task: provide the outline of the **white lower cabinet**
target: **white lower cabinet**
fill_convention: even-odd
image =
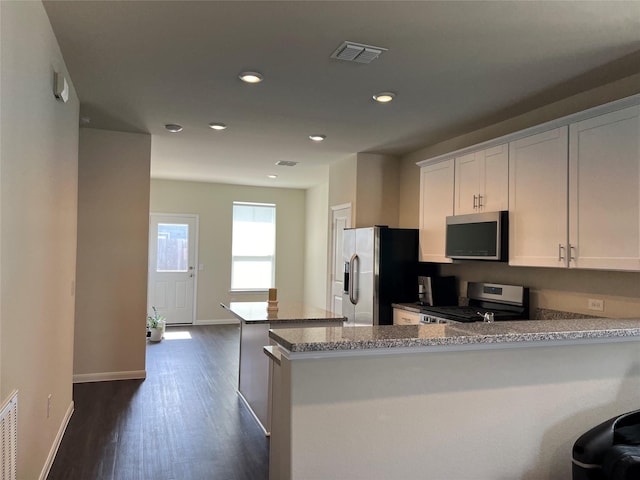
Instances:
[[[447,216],[453,215],[454,191],[454,158],[434,164],[421,167],[420,206],[420,227],[419,231],[420,243],[420,261],[427,262],[451,263],[451,259],[445,258],[446,220]]]
[[[406,310],[398,308],[394,308],[393,313],[393,325],[416,325],[420,324],[420,315],[419,313]]]

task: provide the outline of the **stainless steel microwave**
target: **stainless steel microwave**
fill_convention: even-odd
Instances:
[[[446,240],[445,255],[449,258],[459,260],[481,260],[504,261],[508,260],[508,211],[497,211],[473,214],[450,216],[446,217]]]

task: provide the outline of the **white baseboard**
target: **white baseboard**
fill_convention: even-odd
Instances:
[[[73,375],[73,383],[86,383],[91,382],[112,381],[121,380],[144,379],[146,378],[146,370],[139,370],[135,371],[109,372],[105,372],[86,374],[79,374]]]
[[[55,459],[63,437],[68,425],[74,410],[74,402],[71,401],[65,414],[58,431],[44,466],[39,477],[39,480],[46,480]]]
[[[239,324],[239,320],[237,319],[229,318],[231,319],[225,319],[203,320],[196,320],[194,324],[195,325],[222,325],[235,324]]]
[[[252,408],[249,403],[243,395],[239,390],[236,390],[236,392],[251,414],[255,420],[264,432],[265,436],[270,437],[270,431],[267,431],[266,427],[264,426]]]

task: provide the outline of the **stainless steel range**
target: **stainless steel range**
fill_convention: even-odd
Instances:
[[[424,324],[435,323],[446,323],[488,321],[520,320],[529,319],[529,289],[521,286],[505,285],[489,283],[469,282],[467,288],[468,306],[457,306],[425,307],[421,308],[421,318],[420,323]]]

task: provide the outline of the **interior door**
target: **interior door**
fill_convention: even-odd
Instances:
[[[150,313],[154,305],[160,314],[166,317],[167,324],[192,324],[194,320],[195,309],[196,257],[197,215],[179,215],[157,214],[152,213],[150,217],[149,240],[148,309]]]
[[[351,227],[351,204],[332,207],[332,225],[331,230],[332,246],[331,250],[330,293],[331,291],[328,311],[342,315],[342,306],[344,285],[343,284],[344,273],[343,250],[343,229]]]

